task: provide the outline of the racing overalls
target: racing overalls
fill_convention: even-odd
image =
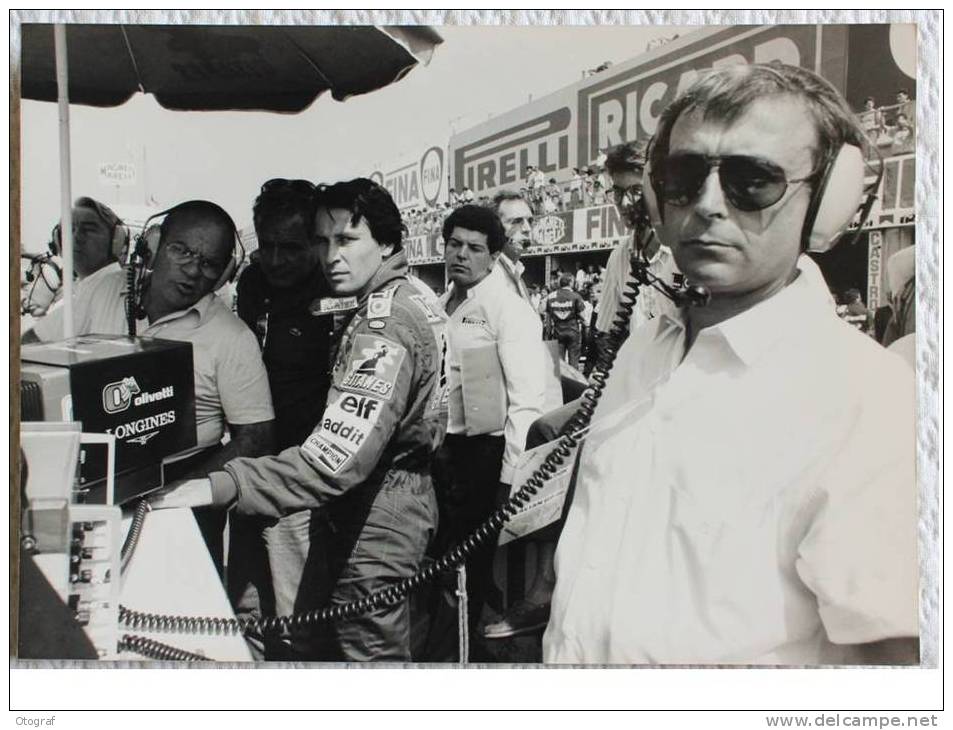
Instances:
[[[331,386],[326,408],[318,424],[301,446],[289,447],[276,456],[232,459],[212,480],[233,479],[239,491],[234,508],[239,514],[255,514],[275,517],[304,509],[326,508],[331,525],[332,605],[360,599],[416,572],[437,525],[437,505],[430,474],[432,456],[444,437],[447,418],[447,388],[443,363],[445,352],[445,315],[406,279],[407,256],[401,251],[386,259],[353,310],[343,318],[332,352]],[[410,661],[410,606],[407,599],[390,608],[378,609],[347,622],[335,622],[330,628],[334,647],[326,661]]]

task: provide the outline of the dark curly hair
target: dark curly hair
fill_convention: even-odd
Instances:
[[[382,186],[367,178],[356,178],[349,181],[338,182],[332,185],[318,185],[316,192],[316,208],[330,210],[348,210],[351,214],[351,225],[357,225],[361,219],[365,220],[374,239],[381,245],[393,245],[393,254],[403,250],[402,242],[405,231],[400,212],[388,191]]]

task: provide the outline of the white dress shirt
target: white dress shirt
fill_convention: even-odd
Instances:
[[[518,457],[523,451],[529,426],[544,413],[545,386],[548,357],[542,342],[540,320],[529,304],[512,291],[502,270],[496,265],[487,277],[467,291],[466,298],[448,318],[448,378],[449,400],[448,433],[478,435],[467,427],[463,395],[460,351],[495,344],[499,359],[506,395],[506,413],[504,429],[492,433],[505,436],[505,446],[500,481],[510,484]],[[444,310],[454,290],[452,283],[441,299]]]
[[[523,279],[523,274],[525,270],[525,266],[521,261],[513,262],[504,254],[500,254],[497,259],[496,268],[501,269],[505,277],[507,283],[514,292],[529,303],[530,301],[530,295]]]
[[[838,318],[817,283],[818,272],[803,273],[780,293],[735,317],[701,331],[686,356],[682,319],[664,315],[635,331],[622,348],[580,458],[576,491],[556,554],[557,583],[544,643],[544,661],[558,663],[704,663],[815,664],[844,662],[844,645],[918,635],[917,497],[915,473],[914,379],[910,367]],[[798,267],[804,272],[817,267],[803,256]]]
[[[611,252],[607,263],[596,328],[603,332],[610,332],[614,321],[621,297],[627,282],[631,281],[630,262],[633,246],[633,237],[629,236]],[[676,308],[670,299],[651,287],[642,286],[630,322],[630,331],[650,320],[664,313],[673,313]],[[649,262],[649,271],[661,279],[667,284],[672,284],[674,274],[678,272],[672,252],[666,246],[660,246],[656,254]]]

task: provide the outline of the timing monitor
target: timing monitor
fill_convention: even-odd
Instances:
[[[193,356],[191,343],[153,338],[97,335],[93,334],[50,343],[23,345],[21,349],[21,421],[81,421],[83,432],[112,434],[115,438],[115,468],[114,503],[121,504],[162,485],[162,459],[190,449],[196,444]],[[102,444],[83,444],[80,455],[80,487],[76,501],[98,504],[107,503],[106,459],[95,451],[107,448]]]

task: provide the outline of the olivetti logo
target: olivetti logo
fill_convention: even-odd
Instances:
[[[132,396],[141,392],[135,378],[130,376],[120,381],[107,384],[103,389],[102,394],[102,401],[104,410],[108,413],[113,414],[121,412],[128,409],[132,401]]]

